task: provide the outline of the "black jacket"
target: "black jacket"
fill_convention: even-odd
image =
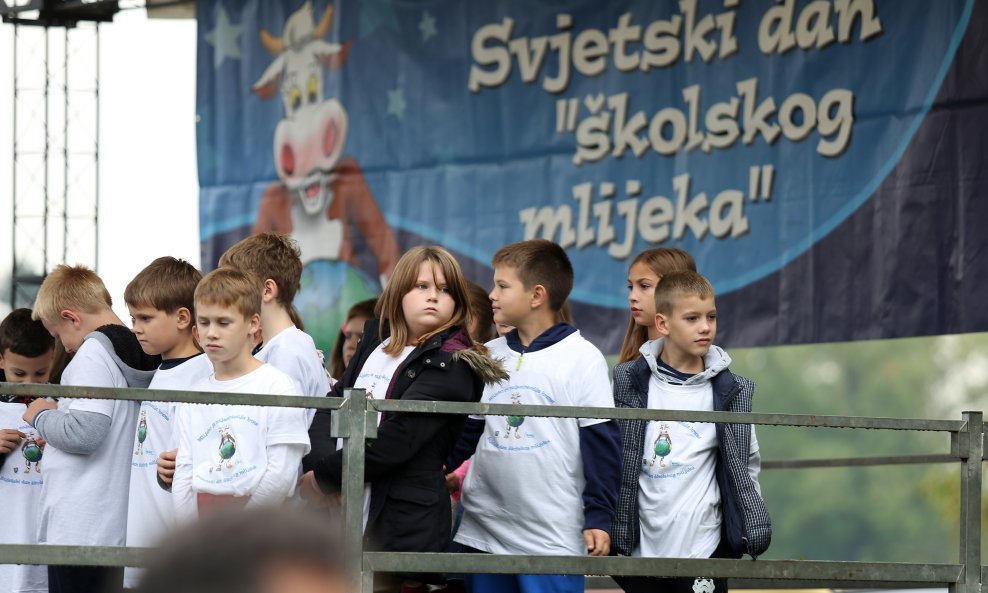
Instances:
[[[372,485],[367,531],[367,548],[383,551],[441,552],[447,548],[451,527],[450,503],[443,465],[463,427],[465,417],[455,415],[390,413],[382,416],[376,439],[367,442],[364,480]],[[470,339],[462,330],[453,329],[434,337],[414,350],[396,371],[387,395],[388,399],[479,402],[485,383],[507,378],[498,362],[472,347]],[[312,470],[324,492],[340,491],[342,480],[342,451],[336,451],[336,439],[330,436],[331,417],[329,410],[318,410],[309,431],[312,449],[303,461],[305,471]],[[381,343],[376,319],[367,323],[357,351],[330,395],[341,398],[344,389],[352,387],[367,358]],[[390,334],[385,325],[384,338]]]

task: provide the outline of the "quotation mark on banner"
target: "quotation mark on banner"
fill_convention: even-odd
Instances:
[[[751,166],[749,170],[749,199],[753,202],[757,202],[760,198],[766,201],[771,201],[771,195],[774,178],[774,167],[771,165],[763,165],[761,166]]]

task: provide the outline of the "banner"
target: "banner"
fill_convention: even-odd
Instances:
[[[506,243],[540,236],[565,246],[577,273],[571,303],[577,326],[606,353],[617,351],[628,322],[627,273],[630,260],[647,247],[678,246],[690,252],[717,292],[721,344],[763,345],[980,331],[988,330],[988,315],[977,297],[988,294],[981,255],[988,252],[985,126],[988,73],[984,65],[986,8],[970,0],[662,1],[541,1],[455,2],[200,0],[197,93],[201,236],[204,268],[213,266],[224,249],[253,231],[280,230],[298,238],[306,265],[297,306],[321,348],[331,347],[348,306],[377,292],[403,250],[420,243],[439,243],[455,253],[471,280],[491,288],[490,256]]]

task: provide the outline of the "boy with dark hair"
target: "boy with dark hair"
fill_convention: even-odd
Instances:
[[[223,507],[237,508],[280,504],[294,492],[302,457],[310,450],[306,410],[299,408],[193,404],[180,404],[176,413],[175,428],[178,450],[173,486],[173,499],[178,520],[187,521]],[[263,363],[251,355],[255,334],[260,327],[261,283],[253,274],[222,267],[204,277],[195,290],[196,335],[213,365],[214,373],[191,386],[190,391],[299,395],[298,386],[293,379],[270,364]]]
[[[462,502],[465,512],[455,541],[477,551],[502,554],[558,555],[607,555],[619,477],[615,461],[621,453],[617,425],[608,420],[506,416],[471,419],[471,426],[446,466],[455,467],[476,449],[464,482]],[[493,257],[495,287],[490,294],[495,322],[516,327],[509,334],[487,343],[493,357],[501,359],[510,379],[485,388],[482,403],[612,407],[607,365],[602,354],[570,325],[555,321],[573,286],[573,270],[563,248],[547,240],[531,240],[507,245]],[[584,578],[578,575],[477,575],[467,575],[468,589],[475,593],[549,592],[583,592]]]
[[[42,488],[39,533],[39,543],[63,545],[120,546],[125,542],[132,431],[137,422],[138,404],[132,401],[92,399],[61,398],[56,402],[38,398],[29,405],[23,417],[45,440],[45,480]],[[137,339],[122,323],[113,311],[111,297],[96,272],[82,266],[58,265],[46,278],[39,290],[33,314],[73,357],[61,377],[62,385],[94,387],[147,387],[160,360],[143,352]],[[122,568],[50,566],[48,572],[51,593],[83,592],[121,589]]]
[[[196,344],[193,334],[194,291],[203,274],[188,262],[167,256],[155,260],[141,271],[127,286],[124,295],[131,317],[133,331],[146,355],[161,355],[162,360],[151,381],[148,389],[187,390],[212,372],[212,365]],[[141,403],[137,424],[133,428],[132,455],[128,505],[127,546],[150,547],[174,524],[174,508],[170,492],[159,486],[156,473],[156,455],[174,446],[173,421],[176,404],[172,402],[145,401]],[[137,587],[142,570],[127,566],[124,576],[124,587],[131,588]]]
[[[34,429],[21,420],[29,398],[0,394],[0,497],[6,511],[3,529],[0,529],[0,544],[37,544],[37,517],[43,477],[40,461],[43,455],[44,442]],[[27,384],[47,384],[53,363],[54,341],[41,323],[31,319],[31,309],[15,309],[0,324],[0,382]],[[0,590],[21,593],[39,593],[48,591],[46,567],[42,566],[0,564]]]
[[[294,308],[293,301],[299,288],[302,269],[300,251],[296,242],[287,235],[273,232],[265,232],[242,240],[226,251],[220,258],[219,265],[231,267],[253,274],[262,280],[261,325],[264,343],[256,355],[258,359],[271,364],[297,381],[305,396],[325,396],[329,390],[329,377],[320,354],[311,337],[296,326],[292,319]]]
[[[757,483],[761,463],[753,426],[745,424],[620,420],[623,442],[622,481],[614,531],[614,546],[617,554],[643,557],[692,558],[758,556],[768,548],[772,526]],[[666,274],[655,289],[655,325],[660,337],[642,344],[639,358],[614,367],[614,397],[617,407],[714,411],[751,412],[754,383],[729,371],[730,356],[714,344],[717,314],[712,286],[704,277],[690,270]],[[726,579],[712,579],[713,589],[705,579],[683,578],[621,577],[615,578],[628,593],[649,592],[690,593],[699,587],[719,593],[728,591]]]

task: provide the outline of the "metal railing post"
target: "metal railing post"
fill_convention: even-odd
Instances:
[[[340,409],[333,416],[333,435],[344,439],[343,452],[342,508],[343,514],[344,548],[344,561],[349,570],[355,587],[366,593],[371,593],[372,589],[364,589],[366,581],[372,582],[372,578],[367,579],[363,573],[363,504],[366,439],[376,435],[377,413],[369,409],[366,391],[362,389],[346,389],[344,393],[344,401]]]
[[[961,459],[960,506],[960,534],[959,563],[964,566],[963,580],[950,587],[951,593],[981,593],[982,583],[981,544],[981,499],[983,472],[982,466],[984,451],[984,433],[983,412],[963,412],[966,429],[962,432],[954,433],[953,450]]]

